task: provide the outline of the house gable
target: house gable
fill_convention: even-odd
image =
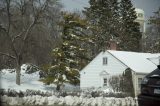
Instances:
[[[109,75],[115,75],[119,74],[118,75],[123,73],[126,68],[128,68],[127,66],[113,56],[107,51],[106,52],[102,52],[91,61],[80,73],[81,74],[80,77],[80,86],[83,87],[89,87],[93,86],[95,87],[99,87],[103,85],[102,82],[103,79],[102,78],[100,75],[102,72],[106,72]],[[103,63],[103,59],[104,57],[107,58],[107,64],[104,65]]]

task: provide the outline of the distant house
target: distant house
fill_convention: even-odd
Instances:
[[[137,95],[139,93],[140,83],[142,79],[144,76],[152,71],[158,67],[156,66],[160,64],[160,53],[156,54],[147,53],[129,52],[124,51],[108,50],[104,51],[106,52],[102,52],[97,55],[85,68],[81,70],[80,75],[80,88],[83,89],[90,87],[103,87],[108,85],[108,80],[110,77],[111,76],[118,75],[122,75],[122,74],[126,69],[130,68],[132,71],[132,79],[135,92],[134,90],[135,95]]]
[[[145,29],[145,14],[143,10],[138,8],[135,9],[137,17],[137,18],[138,19],[134,20],[140,24],[140,33],[141,31],[144,37]]]

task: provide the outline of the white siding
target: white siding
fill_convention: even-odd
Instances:
[[[122,74],[127,67],[128,66],[126,66],[113,56],[108,52],[102,52],[97,56],[96,57],[96,58],[91,61],[81,72],[80,79],[80,86],[81,88],[92,87],[102,87],[103,85],[103,79],[100,75],[100,73],[103,71],[105,71],[110,74],[108,75],[113,75]],[[108,62],[107,65],[103,65],[103,57],[107,57],[108,58]]]
[[[140,92],[140,87],[138,81],[139,83],[138,79],[141,78],[142,79],[148,74],[146,73],[136,73],[134,77],[135,77],[134,83],[135,95],[137,96]]]

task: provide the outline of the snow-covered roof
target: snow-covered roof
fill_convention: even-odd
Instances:
[[[134,71],[138,73],[148,73],[156,69],[158,67],[154,64],[149,60],[147,58],[159,57],[160,55],[160,53],[156,54],[146,53],[130,52],[125,51],[121,51],[107,50],[107,52],[109,52],[111,54],[119,60],[124,64],[130,68]]]
[[[154,54],[149,54],[147,58],[149,59],[152,58],[160,58],[160,53],[156,53]]]

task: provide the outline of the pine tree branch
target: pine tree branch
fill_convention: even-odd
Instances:
[[[6,53],[0,52],[1,55],[4,55],[14,59],[16,59],[16,57],[12,55],[11,55],[8,53]]]

